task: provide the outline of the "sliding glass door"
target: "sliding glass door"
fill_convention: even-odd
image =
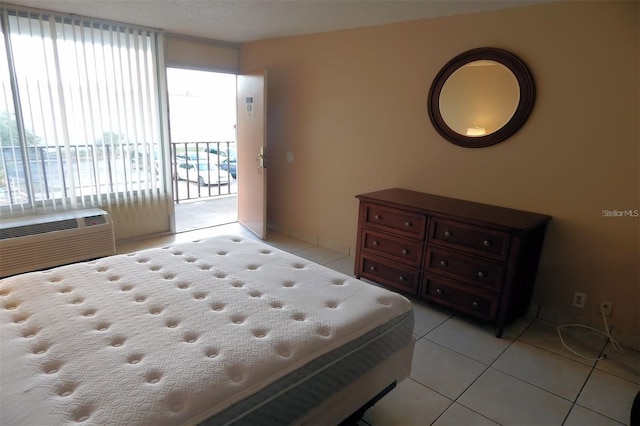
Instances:
[[[158,202],[170,191],[170,177],[165,166],[168,153],[166,107],[162,35],[155,30],[39,11],[15,9],[3,5],[0,9],[4,43],[0,50],[0,214],[11,214],[43,209],[48,210]]]

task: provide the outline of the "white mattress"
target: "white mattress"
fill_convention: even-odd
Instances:
[[[48,424],[84,422],[94,424],[179,424],[202,422],[324,355],[412,311],[408,299],[252,240],[230,235],[120,256],[12,277],[0,281],[0,383],[0,424]]]

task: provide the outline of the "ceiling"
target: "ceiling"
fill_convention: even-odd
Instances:
[[[161,29],[172,33],[230,42],[245,42],[271,38],[323,32],[443,16],[471,13],[537,4],[549,0],[7,0],[6,3],[146,26]]]

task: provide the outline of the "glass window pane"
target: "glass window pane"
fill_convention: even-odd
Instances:
[[[5,193],[11,190],[21,195],[19,203],[47,207],[61,202],[62,207],[79,207],[132,201],[166,193],[162,155],[162,123],[159,109],[157,71],[161,65],[157,53],[157,33],[147,30],[44,13],[3,10],[7,17],[11,58],[3,48],[1,60],[4,105],[0,106],[0,118],[4,113],[4,129],[13,130],[2,137],[3,175],[0,185]],[[22,125],[11,127],[16,120],[12,95],[9,63],[15,71],[16,99],[19,109],[18,119]]]

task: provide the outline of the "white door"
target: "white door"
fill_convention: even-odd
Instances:
[[[266,238],[267,171],[266,166],[266,156],[266,70],[255,73],[237,76],[237,159],[238,209],[238,221],[262,240]]]

